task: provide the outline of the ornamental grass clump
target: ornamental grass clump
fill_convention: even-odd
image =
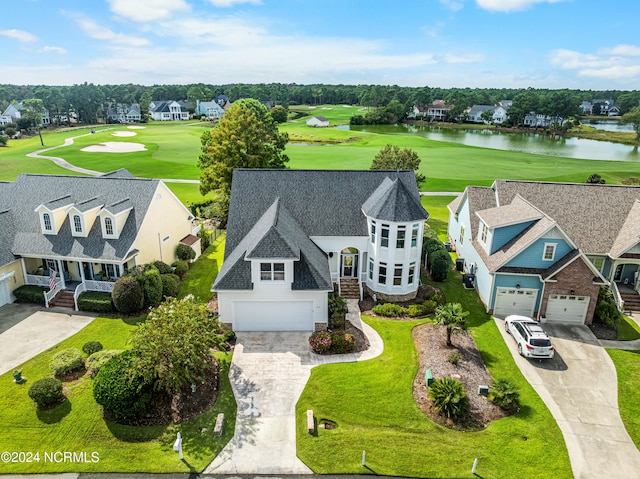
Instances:
[[[433,403],[435,408],[443,413],[449,418],[459,418],[467,413],[469,407],[467,395],[461,382],[451,377],[446,377],[435,379],[429,388],[428,397]]]
[[[325,331],[321,331],[319,332],[313,332],[309,339],[309,342],[314,352],[321,354],[328,351],[331,348],[332,342],[331,334]]]

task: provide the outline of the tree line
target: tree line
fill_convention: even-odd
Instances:
[[[100,85],[87,82],[70,86],[25,85],[0,84],[0,110],[4,111],[9,104],[31,98],[41,99],[54,121],[64,118],[68,119],[73,111],[80,123],[94,123],[105,117],[108,105],[115,103],[139,103],[143,112],[147,111],[150,102],[156,100],[186,100],[194,105],[198,101],[210,101],[217,96],[224,94],[233,102],[242,98],[252,98],[286,107],[298,104],[357,104],[374,109],[392,104],[394,112],[407,112],[415,105],[427,105],[436,100],[444,100],[446,104],[456,105],[451,112],[451,118],[457,117],[466,107],[474,105],[494,105],[503,100],[513,100],[514,108],[508,113],[514,117],[522,117],[530,111],[566,118],[579,113],[578,107],[582,101],[592,101],[596,98],[613,99],[624,114],[640,104],[640,90],[596,90],[488,88],[465,88],[405,87],[394,85],[343,85],[279,83],[257,84],[232,84],[218,85],[201,83],[181,85],[157,85],[149,86],[132,84]],[[566,109],[571,109],[574,113],[566,115]]]

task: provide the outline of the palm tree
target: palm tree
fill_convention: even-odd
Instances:
[[[447,304],[439,306],[436,310],[434,318],[437,325],[446,326],[447,338],[446,345],[451,346],[452,345],[451,338],[452,333],[457,332],[464,329],[465,318],[469,315],[469,311],[463,311],[461,303],[447,303]]]

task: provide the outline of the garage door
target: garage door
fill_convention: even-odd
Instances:
[[[519,315],[532,317],[534,310],[538,293],[537,289],[498,288],[496,294],[496,298],[493,315],[500,318],[504,318],[509,315]]]
[[[313,301],[288,301],[284,302],[268,301],[237,301],[233,303],[234,309],[234,331],[313,331],[314,327],[313,320]]]
[[[549,298],[546,311],[546,315],[547,321],[563,322],[570,323],[584,323],[590,299],[589,296],[552,295]]]

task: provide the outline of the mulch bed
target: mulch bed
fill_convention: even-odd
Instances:
[[[593,333],[597,339],[608,340],[617,340],[617,332],[615,328],[608,327],[601,323],[593,323],[588,326]]]
[[[340,331],[344,331],[350,334],[354,337],[354,349],[350,353],[355,353],[365,351],[369,348],[370,345],[368,340],[362,331],[356,327],[352,325],[349,321],[345,321],[345,324],[343,328],[337,328],[332,330],[333,332]],[[327,355],[342,354],[334,351],[325,351],[322,355]]]

